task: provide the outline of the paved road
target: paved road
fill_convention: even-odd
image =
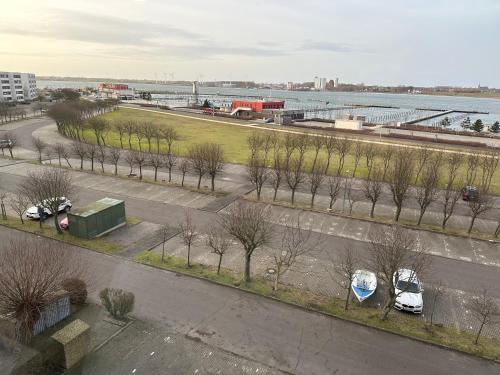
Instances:
[[[106,286],[125,288],[134,292],[136,296],[136,307],[135,314],[139,317],[170,325],[175,331],[200,340],[206,343],[278,369],[298,374],[384,374],[390,373],[419,374],[499,374],[500,365],[491,362],[424,344],[411,340],[299,309],[242,292],[169,272],[155,269],[120,258],[112,257],[71,246],[72,250],[79,253],[88,266],[93,280],[91,298],[96,298],[96,292]],[[5,239],[19,234],[4,228],[0,228],[0,237]]]
[[[483,287],[490,287],[494,285],[500,285],[500,273],[498,267],[485,265],[467,261],[463,261],[437,256],[432,256],[433,261],[432,268],[424,281],[432,281],[442,280],[448,287],[473,293]],[[181,206],[175,199],[175,195],[171,196],[172,204],[152,199],[143,199],[128,195],[126,187],[120,187],[120,193],[113,193],[113,197],[125,200],[127,214],[138,217],[144,220],[159,224],[166,224],[172,227],[176,227],[183,216],[186,209],[192,211],[193,221],[202,232],[206,230],[219,218],[216,213]],[[325,252],[332,254],[333,259],[346,247],[350,247],[356,250],[362,259],[367,259],[369,249],[368,242],[359,240],[362,236],[356,235],[357,227],[344,229],[351,231],[353,235],[341,235],[340,229],[330,233],[322,233],[322,248],[324,252],[317,256],[324,260]],[[77,205],[84,205],[109,195],[109,188],[112,178],[101,176],[83,175],[98,179],[97,189],[93,188],[79,187]],[[17,188],[23,181],[23,177],[4,173],[0,167],[0,189],[10,192],[15,192]],[[461,239],[452,243],[463,253],[471,246],[469,242]],[[492,293],[496,298],[500,298],[500,289],[490,288]],[[494,246],[483,241],[484,247]],[[276,227],[276,232],[279,233],[281,227]],[[325,217],[330,220],[335,220],[327,215]],[[119,183],[129,181],[119,179]],[[280,220],[272,220],[276,223]],[[103,190],[102,187],[109,187]]]

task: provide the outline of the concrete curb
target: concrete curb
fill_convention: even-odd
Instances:
[[[126,329],[130,326],[135,322],[135,320],[131,318],[128,319],[132,319],[131,320],[117,331],[110,336],[105,339],[104,341],[94,348],[93,347],[92,352],[96,352],[97,351],[107,344],[107,343],[120,334]]]

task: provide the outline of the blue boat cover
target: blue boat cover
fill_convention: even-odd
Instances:
[[[374,290],[362,288],[354,286],[353,285],[353,289],[356,294],[362,299],[364,299],[368,297],[372,294],[373,294]]]

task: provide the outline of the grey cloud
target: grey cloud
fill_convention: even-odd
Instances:
[[[329,42],[315,41],[305,40],[300,48],[302,50],[316,50],[330,52],[340,52],[344,53],[355,52],[365,52],[362,50],[358,49],[351,46],[339,43],[333,42]]]

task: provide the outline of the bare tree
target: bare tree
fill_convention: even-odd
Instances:
[[[206,143],[202,145],[203,153],[206,165],[207,172],[211,179],[211,190],[214,191],[215,189],[215,179],[217,175],[224,169],[224,152],[220,144],[212,143]]]
[[[134,133],[136,137],[138,142],[139,152],[142,152],[142,141],[144,137],[143,128],[144,124],[140,123],[136,123]]]
[[[153,138],[154,138],[157,131],[157,129],[156,125],[150,122],[144,122],[142,125],[141,130],[142,134],[147,141],[148,145],[148,153],[151,153],[151,142]]]
[[[354,204],[362,199],[361,191],[360,193],[358,190],[354,189],[353,184],[354,183],[353,179],[349,179],[349,181],[346,177],[346,185],[345,183],[346,194],[349,206],[349,214],[351,217]]]
[[[206,243],[211,249],[213,253],[218,255],[219,257],[217,269],[217,273],[219,275],[223,257],[231,245],[232,241],[228,238],[224,231],[217,227],[212,227],[209,232],[207,238]]]
[[[147,160],[147,153],[140,151],[136,151],[134,152],[133,153],[134,162],[139,168],[139,179],[142,180],[143,176],[142,172],[143,166],[145,166]]]
[[[295,199],[295,195],[296,191],[300,184],[304,181],[305,177],[304,168],[304,159],[299,155],[295,156],[292,156],[290,160],[286,163],[285,168],[285,175],[286,181],[291,191],[291,202],[293,206]]]
[[[29,172],[27,178],[21,187],[21,192],[26,195],[30,202],[50,212],[53,216],[54,220],[54,224],[59,234],[63,234],[58,221],[59,207],[63,201],[63,197],[71,196],[75,191],[71,176],[68,171],[57,169],[48,168],[37,172]]]
[[[85,144],[85,156],[90,160],[91,164],[91,171],[94,171],[94,161],[96,157],[97,151],[97,146],[94,144]]]
[[[349,139],[345,137],[344,138],[338,139],[336,143],[336,148],[338,153],[339,161],[339,162],[336,174],[341,175],[343,171],[346,156],[348,155],[353,143],[350,139]]]
[[[311,139],[311,144],[314,150],[314,154],[313,163],[311,169],[311,170],[315,170],[316,168],[316,164],[318,160],[319,153],[320,153],[324,145],[324,140],[322,136],[312,136]],[[325,167],[326,165],[322,166]]]
[[[7,220],[7,215],[5,205],[5,201],[7,197],[7,194],[4,192],[0,192],[0,209],[2,217],[3,220]]]
[[[48,146],[41,138],[37,137],[32,137],[32,144],[38,154],[38,160],[40,164],[42,161],[42,155],[45,150]]]
[[[268,177],[269,173],[267,167],[267,163],[264,156],[256,153],[252,158],[251,156],[248,162],[247,169],[248,177],[251,183],[255,186],[257,195],[257,199],[260,200],[262,188]]]
[[[130,151],[129,149],[129,151],[125,153],[125,160],[130,169],[129,174],[130,177],[133,173],[133,168],[135,164],[135,158],[134,151]]]
[[[193,144],[188,150],[188,154],[190,161],[190,166],[193,171],[197,174],[198,178],[197,188],[200,189],[202,177],[207,173],[207,165],[204,154],[202,144]]]
[[[284,161],[283,156],[280,149],[277,146],[274,151],[273,164],[270,173],[270,179],[274,192],[273,197],[273,201],[276,201],[278,191],[282,181],[284,170]]]
[[[63,143],[57,142],[53,147],[53,149],[56,155],[57,155],[58,161],[59,166],[61,167],[62,165],[61,161],[63,157],[63,153],[65,152],[65,146]]]
[[[22,224],[24,224],[24,221],[23,216],[26,211],[27,210],[30,203],[29,199],[28,198],[22,191],[18,191],[15,195],[10,201],[10,206],[13,211],[18,215],[20,219]]]
[[[483,289],[480,293],[480,295],[472,297],[468,302],[467,305],[473,316],[479,323],[479,328],[475,337],[474,344],[478,345],[479,338],[485,326],[489,325],[494,317],[500,316],[500,307],[493,298],[488,295],[488,289]]]
[[[338,266],[335,270],[337,274],[341,279],[340,285],[345,289],[347,293],[345,303],[344,309],[347,311],[349,307],[349,303],[351,294],[351,284],[355,273],[359,267],[360,261],[351,247],[347,247],[344,251],[340,258],[340,262]]]
[[[371,256],[370,260],[371,266],[376,272],[385,284],[387,288],[386,296],[386,300],[381,319],[386,320],[388,315],[395,303],[397,297],[408,290],[412,281],[419,275],[419,277],[427,270],[430,264],[430,258],[421,247],[417,245],[415,238],[406,230],[397,225],[394,225],[388,228],[381,228],[371,233],[370,238]],[[406,283],[398,287],[399,293],[395,289],[398,278],[398,274],[399,270],[404,268],[409,269],[411,273]]]
[[[132,137],[136,131],[136,129],[137,127],[135,122],[130,120],[124,123],[125,130],[128,136],[128,140],[129,150],[132,150]]]
[[[324,143],[327,155],[327,157],[325,169],[325,175],[328,175],[331,160],[335,151],[337,142],[336,138],[332,136],[328,136],[324,138]]]
[[[168,182],[171,182],[172,176],[172,170],[174,166],[175,166],[177,161],[177,157],[171,152],[168,152],[164,158],[164,161],[168,171]]]
[[[80,160],[80,169],[83,169],[83,166],[84,160],[86,156],[86,148],[85,144],[79,141],[75,140],[72,143],[71,147],[74,154],[77,155]]]
[[[477,196],[467,202],[470,210],[471,219],[470,224],[468,230],[469,235],[473,228],[475,221],[477,217],[489,210],[493,207],[493,202],[492,198],[488,195],[486,191],[485,191],[480,188],[478,191]]]
[[[1,138],[8,144],[4,147],[6,148],[7,148],[9,152],[11,158],[13,158],[13,150],[14,148],[17,144],[17,139],[15,134],[11,132],[7,131],[3,133],[3,137]],[[4,154],[4,148],[3,146],[2,149],[2,154]]]
[[[423,217],[429,205],[436,199],[439,180],[440,174],[440,163],[433,158],[423,169],[421,172],[421,185],[416,187],[416,200],[419,206],[420,210],[417,225],[420,225]]]
[[[274,265],[276,269],[274,284],[274,291],[278,290],[279,283],[284,274],[292,268],[300,257],[309,253],[315,249],[317,245],[317,241],[313,241],[311,237],[312,232],[311,229],[306,229],[301,226],[299,213],[295,221],[287,220],[284,224],[284,228],[279,247],[274,251],[273,255]]]
[[[121,149],[113,148],[111,148],[109,152],[109,156],[110,160],[114,166],[114,174],[117,175],[118,169],[118,163],[121,157]]]
[[[154,181],[157,181],[157,173],[159,168],[163,165],[164,159],[162,155],[160,154],[149,154],[149,156],[148,163],[153,167],[154,171]]]
[[[414,166],[412,156],[412,152],[401,148],[396,151],[396,157],[391,168],[389,178],[389,184],[393,200],[396,206],[396,210],[394,220],[399,221],[400,216],[403,205],[408,195],[408,191],[411,184]]]
[[[361,142],[362,141],[356,140],[354,143],[354,163],[353,168],[352,177],[355,177],[356,172],[360,161],[362,156],[363,156],[363,146]]]
[[[382,149],[381,155],[382,159],[382,168],[383,174],[382,178],[385,182],[386,178],[386,175],[389,170],[390,164],[395,152],[395,148],[392,146],[387,146]]]
[[[104,119],[100,117],[94,117],[90,119],[89,119],[87,123],[90,130],[92,130],[95,136],[97,145],[100,146],[101,144],[102,134],[107,127],[109,126],[108,122]]]
[[[366,166],[368,171],[367,178],[370,178],[371,174],[374,164],[375,159],[377,155],[377,150],[374,144],[372,143],[368,143],[364,145],[363,153],[365,160]]]
[[[104,167],[105,161],[106,163],[107,155],[106,148],[105,148],[102,146],[98,146],[96,152],[96,158],[99,163],[100,163],[102,172],[103,173],[105,172]]]
[[[191,267],[190,260],[190,256],[191,248],[198,236],[198,233],[194,224],[190,214],[186,209],[185,214],[184,221],[179,223],[180,236],[185,246],[187,246],[187,267]]]
[[[335,203],[338,197],[340,190],[342,182],[342,178],[339,176],[330,176],[328,179],[328,189],[330,199],[329,204],[329,209],[332,210]]]
[[[175,129],[171,127],[161,127],[160,129],[160,133],[162,137],[165,141],[167,148],[166,153],[169,154],[172,152],[172,147],[175,141],[179,139],[179,137]]]
[[[383,187],[382,176],[382,172],[380,168],[376,168],[373,172],[369,174],[368,179],[364,180],[362,186],[363,192],[365,197],[370,200],[371,204],[370,218],[374,218],[375,207],[381,195]]]
[[[424,167],[429,166],[429,163],[432,156],[433,152],[429,147],[423,146],[421,146],[417,148],[416,153],[416,166],[414,184],[417,185],[417,183]]]
[[[228,209],[227,213],[221,217],[221,226],[232,236],[241,243],[244,249],[245,266],[244,275],[245,282],[251,282],[251,269],[250,271],[251,258],[255,250],[270,243],[272,236],[272,229],[269,223],[269,210],[265,206],[258,204],[253,204],[238,202]]]
[[[326,177],[324,173],[325,167],[325,163],[322,159],[318,159],[315,164],[310,174],[309,173],[308,179],[310,184],[311,200],[310,206],[314,208],[314,201],[318,190]]]
[[[500,156],[498,151],[492,151],[484,155],[480,158],[481,178],[481,185],[484,191],[489,191],[492,179],[497,169],[500,162]]]
[[[456,181],[461,164],[462,166],[463,159],[462,155],[457,153],[453,153],[446,156],[446,168],[447,174],[446,183],[442,197],[443,197],[441,203],[443,207],[443,215],[442,228],[444,229],[449,219],[453,213],[457,202],[461,196],[462,181]]]
[[[189,160],[185,158],[183,158],[179,164],[179,170],[181,173],[182,176],[181,183],[182,188],[184,186],[185,174],[189,172],[190,164]]]
[[[31,341],[33,334],[33,329],[41,314],[47,307],[55,293],[61,290],[61,284],[65,279],[77,277],[82,278],[83,273],[81,262],[61,243],[39,238],[19,236],[9,241],[1,241],[0,248],[0,314],[13,316],[18,324],[18,340],[27,344]]]
[[[123,138],[126,132],[126,125],[123,123],[120,122],[113,125],[114,129],[118,132],[120,144],[120,148],[123,149]]]
[[[478,168],[480,161],[480,154],[476,151],[471,151],[467,154],[466,159],[466,184],[467,186],[471,186],[475,183],[477,175]]]
[[[434,316],[436,308],[438,305],[443,295],[444,295],[445,289],[443,284],[442,281],[437,282],[439,283],[433,285],[430,289],[431,293],[431,305],[430,309],[429,320],[430,326],[433,326],[434,322]]]

